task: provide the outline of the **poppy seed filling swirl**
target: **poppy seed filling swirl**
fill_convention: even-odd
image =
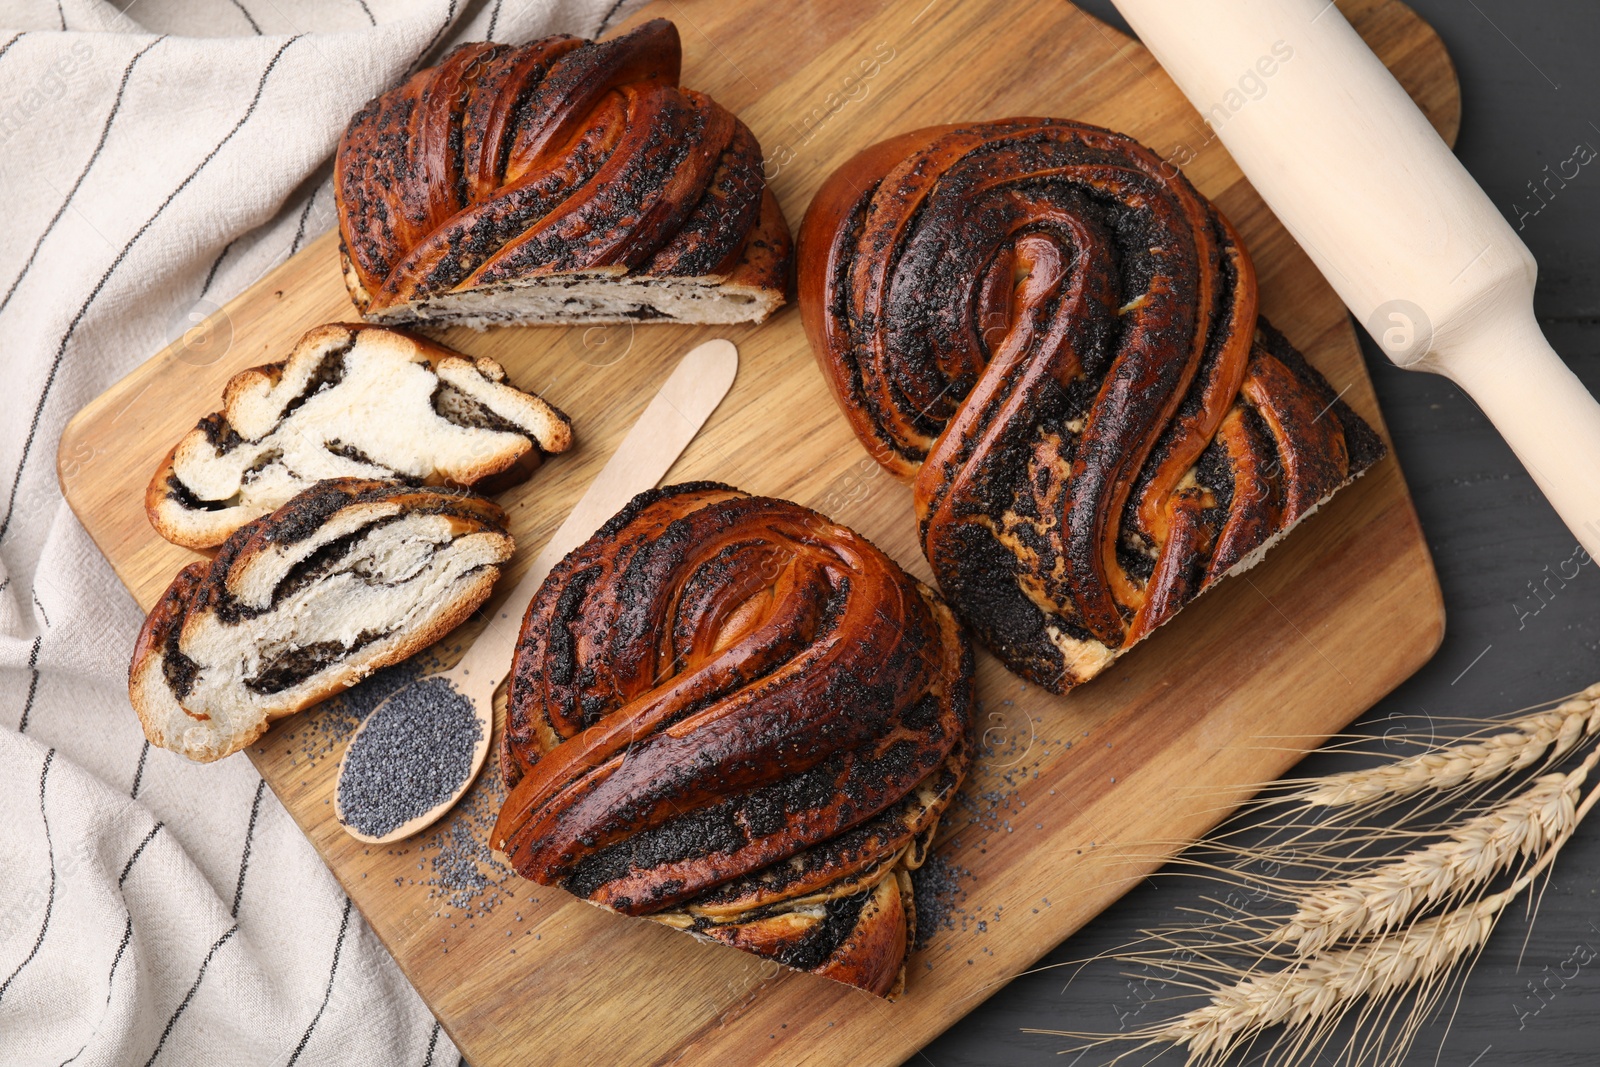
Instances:
[[[971,756],[971,654],[949,609],[867,541],[807,509],[706,482],[644,493],[554,570],[529,608],[513,669],[502,769],[510,790],[493,837],[520,873],[543,884],[557,884],[611,910],[644,916],[887,995],[898,991],[915,922],[907,871],[920,865],[938,820],[960,782]]]
[[[1382,442],[1259,315],[1255,270],[1233,226],[1171,166],[1124,135],[1074,122],[1030,118],[916,131],[866,150],[823,185],[800,233],[800,297],[813,348],[854,430],[879,462],[912,484],[923,548],[946,597],[1012,670],[1058,692],[1093,676],[1221,576],[1242,565],[1384,452]]]

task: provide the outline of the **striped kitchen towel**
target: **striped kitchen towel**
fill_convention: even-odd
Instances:
[[[457,1065],[458,1054],[292,821],[241,754],[205,767],[145,744],[126,695],[127,662],[141,615],[64,504],[56,479],[57,440],[73,412],[334,222],[329,160],[347,118],[365,101],[462,40],[519,41],[560,30],[595,37],[633,6],[610,0],[116,0],[0,0],[0,513],[0,1065],[27,1065]]]

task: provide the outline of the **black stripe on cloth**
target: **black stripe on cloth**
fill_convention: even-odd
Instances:
[[[254,97],[239,120],[178,186],[170,193],[123,247],[80,306],[62,337],[34,411],[10,490],[4,519],[0,521],[0,541],[4,538],[10,527],[20,483],[35,441],[45,404],[51,392],[68,345],[77,328],[114,273],[137,243],[172,203],[231,140],[255,112],[269,78],[285,51],[303,35],[296,35],[287,39],[274,54],[260,78]]]
[[[68,29],[64,8],[61,0],[57,0],[58,15],[60,20],[60,30],[64,32]]]
[[[159,1055],[176,1024],[191,1002],[197,991],[213,958],[219,949],[232,938],[239,928],[236,922],[213,944],[203,960],[193,983],[183,999],[171,1015],[154,1050],[145,1062],[144,1067],[151,1067]]]
[[[431,1033],[430,1039],[427,1048],[423,1067],[432,1067],[432,1063],[434,1054],[441,1028],[441,1024],[436,1020]]]
[[[124,933],[114,958],[110,974],[108,978],[108,988],[106,1004],[109,1005],[112,992],[111,982],[130,942],[133,930],[131,913],[126,919]],[[78,1059],[87,1049],[89,1042],[85,1041],[78,1051],[62,1063],[59,1067],[67,1067]],[[102,1010],[102,1021],[104,1016],[104,1010]]]
[[[90,156],[62,200],[60,205],[39,236],[16,277],[0,301],[0,311],[4,310],[24,278],[29,272],[43,244],[63,216],[102,152],[113,124],[120,110],[133,69],[142,57],[166,38],[166,34],[155,38],[131,58],[124,70],[113,102],[101,130],[99,138]]]
[[[27,31],[20,31],[2,45],[0,45],[0,57],[3,57],[11,48],[16,43],[25,35]]]
[[[105,1004],[109,1005],[113,989],[112,983],[116,972],[131,940],[133,930],[132,917],[130,913],[126,918],[124,933],[114,958],[108,978],[108,989]],[[85,1041],[78,1051],[61,1063],[60,1067],[67,1067],[78,1059],[87,1049],[89,1042]],[[104,1009],[102,1009],[102,1021],[104,1014]]]
[[[606,29],[610,22],[626,1],[627,0],[616,0],[607,12],[592,36],[598,38],[602,32]]]
[[[37,637],[33,642],[28,663],[28,669],[30,673],[30,682],[25,703],[17,729],[19,733],[26,733],[32,708],[36,695],[40,675],[37,669],[37,663],[42,643],[42,637]]]
[[[496,0],[491,13],[485,37],[485,39],[492,42],[495,34],[503,3],[503,0]]]
[[[377,22],[365,0],[356,0],[372,26],[376,26]]]
[[[35,590],[32,594],[32,603],[37,609],[45,624],[46,628],[52,627],[47,612],[42,603],[39,599]]]
[[[237,237],[227,243],[218,254],[208,271],[199,295],[202,300],[209,291],[215,279],[218,270],[236,242]]]
[[[231,916],[237,918],[251,853],[253,837],[266,785],[265,780],[261,778],[256,789],[246,832],[231,910]]]
[[[127,861],[119,876],[118,883],[119,889],[124,885],[134,865],[150,842],[163,827],[165,823],[158,821],[152,827],[141,841]]]
[[[348,930],[352,906],[351,900],[347,895],[340,928],[335,945],[332,961],[323,999],[316,1013],[303,1034],[284,1067],[293,1067],[305,1049],[330,1000],[336,974]]]
[[[299,249],[304,239],[309,215],[320,191],[322,186],[318,185],[311,193],[299,217],[297,229],[289,251],[291,258]]]
[[[420,68],[443,36],[450,28],[455,18],[458,0],[449,0],[448,6],[443,22],[419,52],[408,70],[408,74],[413,73]]]
[[[111,986],[114,981],[115,974],[130,942],[133,930],[132,918],[131,913],[126,917],[125,930],[117,951],[114,957],[108,977],[108,983],[107,1003],[109,1003],[112,991]]]
[[[47,852],[50,864],[49,883],[44,916],[41,927],[31,950],[0,986],[0,1001],[21,972],[37,955],[48,931],[52,915],[57,879],[53,848],[45,802],[48,775],[56,751],[52,748],[46,752],[40,777],[39,794],[40,812],[47,844]]]
[[[151,746],[147,738],[143,743],[135,774],[130,791],[130,799],[136,799],[140,789],[146,762]]]
[[[241,0],[232,0],[233,4],[245,18],[254,33],[259,37],[262,33],[261,28],[257,22],[250,13],[244,6]]]
[[[104,1017],[105,1007],[109,1006],[114,989],[114,979],[122,960],[131,941],[133,930],[133,920],[131,912],[127,912],[125,922],[125,928],[108,973],[105,1006],[102,1007],[102,1021]],[[134,865],[149,843],[162,828],[163,823],[157,821],[141,841],[127,861],[119,877],[118,884],[119,888],[125,883]],[[89,1043],[87,1040],[79,1049],[59,1066],[66,1067],[77,1060],[87,1048]],[[98,1023],[90,1029],[98,1033]]]

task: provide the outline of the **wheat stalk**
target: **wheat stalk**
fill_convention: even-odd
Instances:
[[[1034,1030],[1088,1040],[1089,1046],[1130,1045],[1116,1060],[1156,1044],[1187,1048],[1190,1063],[1216,1064],[1272,1028],[1283,1027],[1273,1044],[1274,1062],[1301,1063],[1320,1057],[1340,1021],[1354,1015],[1355,1033],[1338,1062],[1403,1058],[1425,1017],[1449,988],[1448,979],[1483,947],[1507,906],[1547,870],[1600,798],[1600,784],[1585,788],[1600,759],[1600,744],[1592,745],[1578,766],[1525,781],[1518,774],[1541,763],[1551,768],[1600,735],[1600,683],[1556,707],[1507,721],[1493,736],[1479,736],[1371,768],[1304,782],[1286,798],[1295,808],[1353,806],[1368,813],[1387,811],[1425,790],[1441,796],[1475,785],[1485,787],[1474,796],[1455,795],[1452,806],[1467,809],[1454,819],[1417,829],[1413,812],[1397,828],[1339,822],[1331,839],[1312,843],[1309,861],[1294,854],[1308,831],[1293,814],[1274,828],[1296,831],[1294,846],[1244,847],[1211,842],[1211,848],[1234,854],[1233,868],[1192,860],[1200,869],[1267,887],[1267,898],[1287,903],[1293,912],[1281,922],[1242,913],[1151,933],[1163,952],[1121,950],[1111,958],[1146,963],[1170,952],[1171,984],[1202,994],[1206,1001],[1167,1022],[1108,1036]],[[1310,882],[1248,874],[1243,865],[1264,860],[1297,862],[1314,873]],[[1390,858],[1373,859],[1364,853],[1374,843],[1418,833],[1438,839]],[[1496,877],[1510,874],[1514,881],[1489,894]],[[1523,783],[1507,796],[1504,787],[1515,780]]]
[[[1570,833],[1577,819],[1576,797],[1600,750],[1573,773],[1544,775],[1524,792],[1451,830],[1444,839],[1395,859],[1348,881],[1314,888],[1301,899],[1293,916],[1266,936],[1269,941],[1294,944],[1299,955],[1307,956],[1339,941],[1393,929],[1414,914],[1447,899],[1457,898],[1512,867],[1518,860],[1534,857]]]
[[[1536,863],[1506,889],[1436,917],[1420,920],[1399,931],[1384,930],[1352,947],[1314,952],[1273,973],[1247,973],[1231,986],[1214,991],[1209,1002],[1159,1026],[1138,1033],[1143,1043],[1171,1043],[1185,1046],[1202,1061],[1226,1055],[1243,1040],[1276,1025],[1305,1029],[1342,1014],[1360,998],[1382,998],[1442,976],[1484,944],[1505,908],[1548,867],[1584,817],[1600,797],[1600,788],[1595,788],[1563,823],[1564,829],[1549,841]],[[1570,800],[1600,754],[1599,748],[1571,775],[1552,775],[1565,788],[1544,798],[1548,805]]]
[[[1184,1045],[1197,1057],[1216,1057],[1226,1054],[1241,1040],[1276,1025],[1305,1027],[1322,1020],[1362,997],[1381,997],[1442,973],[1486,941],[1497,918],[1511,898],[1503,892],[1435,918],[1421,921],[1399,934],[1368,940],[1355,947],[1317,954],[1276,972],[1249,975],[1230,987],[1217,991],[1208,1003],[1142,1035],[1154,1041]]]
[[[1543,759],[1557,760],[1600,732],[1600,682],[1555,707],[1506,722],[1502,731],[1489,737],[1435,749],[1374,767],[1326,776],[1288,798],[1313,806],[1338,807],[1409,796],[1425,790],[1448,791],[1468,785],[1486,783],[1531,766]]]

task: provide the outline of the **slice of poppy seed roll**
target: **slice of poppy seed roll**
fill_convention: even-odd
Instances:
[[[272,721],[294,713],[347,688],[369,673],[419,652],[465,621],[487,596],[515,546],[499,507],[464,490],[359,479],[337,479],[317,483],[274,512],[241,528],[223,544],[214,561],[193,563],[181,571],[147,618],[134,649],[129,678],[130,698],[150,742],[204,763],[227,755],[258,739]]]
[[[146,494],[146,513],[160,536],[192,549],[217,546],[242,525],[274,509],[319,480],[340,477],[389,479],[416,484],[486,485],[492,491],[532,473],[545,455],[564,452],[573,442],[569,417],[539,397],[508,385],[503,368],[493,359],[469,357],[407,333],[364,325],[328,324],[305,333],[286,361],[244,370],[227,382],[222,409],[209,415],[180,440],[153,477]]]

